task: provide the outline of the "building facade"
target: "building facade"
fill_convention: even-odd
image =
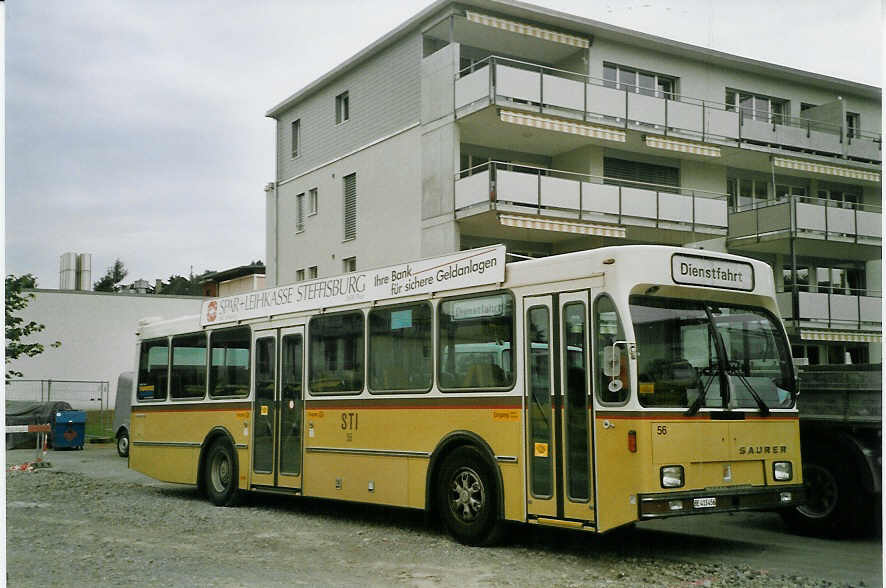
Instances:
[[[268,286],[286,283],[504,242],[512,254],[535,257],[618,244],[673,244],[740,254],[764,260],[773,267],[780,306],[796,356],[813,363],[881,362],[881,89],[704,49],[521,3],[485,0],[457,3],[441,0],[267,112],[277,122],[276,179],[266,186]]]

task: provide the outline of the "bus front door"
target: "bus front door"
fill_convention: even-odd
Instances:
[[[256,331],[253,347],[255,351],[253,368],[255,389],[253,410],[252,469],[252,485],[301,489],[302,451],[303,389],[303,359],[304,353],[303,326],[278,330]]]
[[[527,462],[527,512],[530,517],[564,519],[586,523],[595,521],[592,446],[589,392],[588,296],[586,291],[524,298],[525,328],[526,414]]]

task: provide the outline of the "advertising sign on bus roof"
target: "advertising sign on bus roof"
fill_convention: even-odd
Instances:
[[[506,248],[502,244],[454,253],[445,256],[314,280],[210,300],[203,303],[200,322],[203,326],[337,306],[485,285],[504,281]]]

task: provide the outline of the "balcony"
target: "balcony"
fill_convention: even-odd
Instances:
[[[613,87],[614,83],[571,72],[505,58],[492,56],[459,72],[455,82],[455,112],[461,117],[492,104],[561,117],[659,133],[664,135],[729,145],[765,144],[787,149],[876,162],[881,162],[881,134],[854,130],[847,135],[839,119],[832,123],[800,118],[793,118],[769,113],[766,120],[756,120],[740,109],[736,110],[726,104],[663,93],[655,90],[630,86]]]
[[[768,202],[743,210],[729,213],[728,242],[731,246],[738,245],[740,241],[749,239],[755,241],[770,240],[794,236],[803,239],[829,242],[834,245],[845,243],[856,245],[867,245],[879,248],[882,242],[882,218],[880,207],[850,203],[837,203],[824,199],[801,196],[794,196],[789,199]],[[820,244],[813,244],[812,247],[820,248]]]
[[[679,231],[685,243],[686,233],[719,236],[725,235],[727,227],[727,203],[725,194],[620,180],[596,176],[493,161],[457,173],[455,181],[455,200],[456,218],[461,219],[493,211],[530,215],[658,230],[654,240],[662,241],[661,230]]]
[[[801,328],[818,329],[828,329],[848,331],[882,331],[882,301],[877,292],[845,289],[840,293],[799,291],[795,290],[781,292],[776,295],[778,305],[784,320],[793,322],[793,326]]]

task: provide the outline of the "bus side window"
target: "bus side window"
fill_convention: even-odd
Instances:
[[[206,390],[206,352],[207,338],[205,333],[198,333],[194,334],[174,336],[172,340],[172,368],[170,394],[172,399],[195,398],[203,398]]]
[[[432,326],[432,310],[430,304],[422,303],[374,309],[369,312],[369,387],[371,392],[398,392],[413,391],[424,392],[430,390],[432,382],[432,342],[431,338]]]
[[[211,364],[209,388],[210,396],[216,397],[247,396],[249,392],[250,378],[250,370],[251,332],[247,326],[212,331],[210,336],[211,356]]]
[[[148,401],[165,400],[167,395],[167,385],[169,350],[169,339],[164,338],[141,342],[137,390],[137,401]]]
[[[364,383],[364,320],[362,311],[316,316],[310,320],[309,327],[310,352],[309,365],[309,385],[311,393],[361,393]]]
[[[596,342],[596,363],[595,367],[596,375],[596,394],[599,401],[606,404],[622,404],[627,401],[630,391],[630,384],[628,354],[624,344],[617,345],[615,350],[619,358],[620,372],[618,376],[606,376],[603,369],[604,361],[604,349],[611,346],[617,341],[624,341],[625,337],[622,325],[614,304],[610,297],[606,295],[601,295],[596,299],[594,307]],[[615,380],[620,380],[621,388],[613,391],[609,384]]]
[[[441,389],[450,390],[500,389],[513,387],[515,379],[513,370],[512,351],[514,332],[513,298],[508,292],[443,300],[438,307],[438,348],[439,352],[438,383]]]

